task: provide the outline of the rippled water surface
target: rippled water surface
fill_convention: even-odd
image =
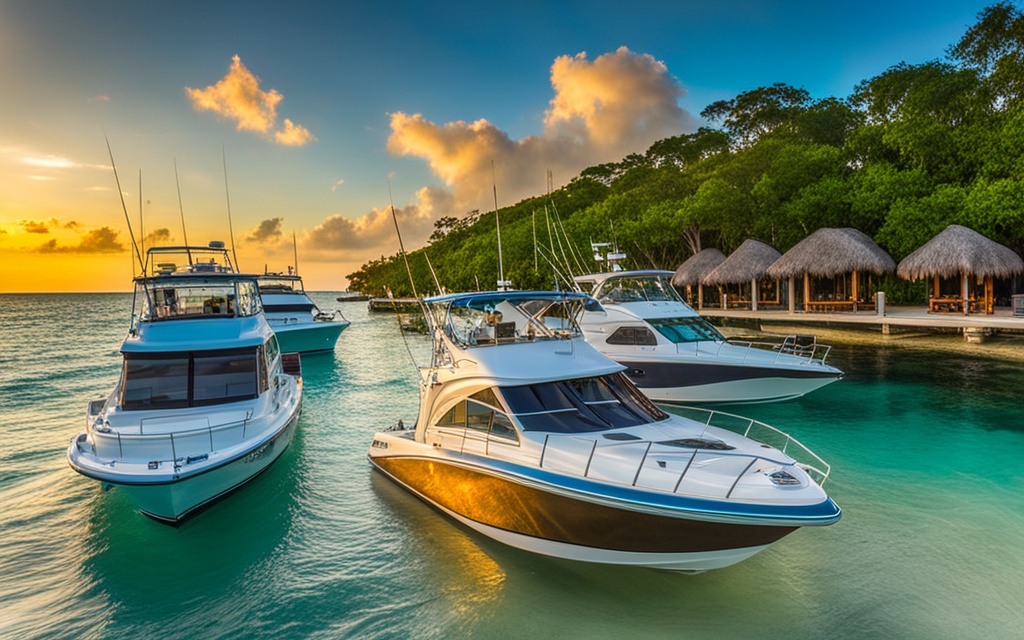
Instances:
[[[276,464],[244,489],[174,530],[138,514],[117,490],[108,492],[70,470],[64,456],[69,439],[83,427],[86,402],[110,392],[120,369],[118,347],[129,323],[129,294],[0,296],[0,638],[190,638],[590,638],[659,637],[1018,638],[1024,628],[1024,360],[990,356],[984,345],[966,349],[946,338],[835,337],[830,361],[846,371],[846,378],[796,402],[728,408],[792,433],[833,466],[826,488],[845,511],[841,522],[831,527],[800,530],[738,566],[697,575],[590,565],[541,557],[502,546],[450,521],[372,470],[365,456],[373,431],[401,419],[412,425],[418,402],[412,358],[426,359],[426,337],[400,335],[394,316],[368,314],[364,303],[337,303],[326,293],[313,295],[323,307],[341,307],[353,324],[342,334],[335,353],[303,358],[306,401],[295,441]]]

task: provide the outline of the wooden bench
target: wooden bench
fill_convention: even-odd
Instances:
[[[964,311],[962,298],[954,297],[943,297],[939,298],[929,298],[929,313],[958,313],[962,314]],[[968,311],[972,313],[976,312],[976,300],[968,299]]]
[[[857,302],[850,300],[833,300],[829,301],[809,301],[805,302],[805,310],[808,312],[822,312],[824,313],[857,311]]]

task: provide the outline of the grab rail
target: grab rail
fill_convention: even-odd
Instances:
[[[688,343],[676,343],[676,352],[683,355],[688,355],[690,350],[681,348],[683,344],[693,344],[692,354],[694,358],[707,357],[735,360],[740,363],[746,363],[748,357],[755,349],[759,352],[772,352],[776,353],[773,363],[778,365],[784,357],[794,357],[797,364],[816,365],[824,365],[832,347],[828,345],[822,345],[815,342],[806,345],[800,344],[799,336],[791,335],[785,337],[782,342],[744,341],[728,339],[721,341],[716,341],[717,349],[702,352],[701,345],[710,341],[695,341]],[[741,355],[735,355],[721,352],[727,345],[744,349]]]
[[[697,422],[703,422],[705,429],[710,426],[727,429],[745,436],[762,444],[772,446],[794,460],[795,465],[804,470],[818,486],[823,486],[830,473],[830,465],[793,437],[765,423],[719,411],[692,408],[692,410],[707,414],[706,419]],[[538,466],[545,469],[545,460],[555,451],[574,456],[571,447],[560,447],[554,443],[565,444],[572,440],[580,443],[579,457],[586,455],[586,461],[577,460],[582,472],[577,472],[583,478],[590,478],[595,459],[601,452],[643,446],[643,453],[638,455],[639,460],[632,474],[631,486],[636,486],[655,442],[646,440],[602,442],[600,437],[576,434],[549,434],[545,435]],[[700,454],[713,458],[744,460],[749,460],[736,475],[724,497],[729,499],[742,477],[760,460],[785,466],[791,463],[764,455],[705,448],[695,447],[682,471],[676,478],[671,492],[676,493]],[[755,429],[764,431],[775,438],[782,438],[781,446],[772,445],[759,438],[750,436]],[[736,429],[721,423],[733,420],[740,420],[746,426]],[[787,449],[798,449],[797,454],[787,453]],[[554,468],[549,459],[547,468]],[[585,453],[589,444],[589,454]]]
[[[127,434],[103,429],[96,429],[92,431],[95,455],[113,462],[177,463],[182,460],[190,462],[189,458],[215,452],[220,449],[244,441],[248,436],[247,429],[253,421],[250,410],[244,419],[177,432]],[[288,404],[293,397],[294,389],[291,385],[283,385],[285,390],[280,399],[280,404]],[[240,428],[241,434],[226,442],[215,437]],[[134,455],[125,456],[125,448],[138,448]],[[194,420],[208,417],[185,414],[181,417]],[[116,441],[117,456],[111,449]],[[165,457],[169,447],[170,458]],[[151,454],[143,454],[142,451],[151,451]]]

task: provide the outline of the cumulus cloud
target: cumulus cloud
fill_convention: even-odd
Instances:
[[[367,255],[383,252],[391,254],[397,251],[398,243],[390,206],[376,209],[357,219],[350,219],[340,215],[331,216],[306,234],[303,245],[315,251],[343,250],[348,251],[367,251]],[[432,232],[434,219],[444,214],[451,209],[451,194],[445,190],[434,187],[423,187],[416,194],[417,203],[394,209],[407,248],[424,244]]]
[[[545,110],[543,131],[517,140],[488,119],[437,124],[418,113],[390,113],[391,134],[386,145],[392,155],[422,158],[445,186],[421,188],[409,204],[397,209],[405,245],[409,251],[425,244],[433,230],[433,221],[443,216],[460,216],[472,210],[491,211],[494,203],[492,189],[497,189],[499,207],[545,192],[548,171],[552,172],[557,188],[590,166],[620,160],[630,153],[642,153],[655,141],[697,129],[698,121],[677,105],[685,90],[661,62],[648,55],[634,53],[624,47],[590,61],[585,53],[557,58],[549,69],[553,95]],[[339,255],[366,260],[395,253],[398,247],[389,207],[382,207],[356,219],[334,214],[304,236],[304,245],[314,252],[310,259],[328,259]]]
[[[49,226],[47,222],[43,221],[24,221],[20,224],[26,233],[43,234],[49,234]]]
[[[226,76],[213,85],[200,89],[186,87],[186,93],[196,111],[210,111],[235,122],[238,131],[251,131],[266,135],[280,144],[292,146],[301,146],[315,140],[309,130],[284,118],[281,130],[273,131],[277,124],[277,108],[284,95],[273,89],[265,91],[260,88],[260,79],[242,64],[239,56],[235,55]]]
[[[160,228],[148,233],[143,240],[145,246],[149,247],[169,244],[172,239],[171,234],[168,228]]]
[[[275,140],[280,144],[287,146],[302,146],[315,140],[314,136],[306,128],[299,125],[295,125],[290,119],[285,118],[283,121],[283,129],[274,133]]]
[[[427,161],[432,172],[453,190],[455,210],[486,209],[493,185],[504,195],[504,205],[544,191],[547,169],[563,184],[588,166],[619,160],[630,153],[643,152],[657,140],[696,129],[697,121],[677,105],[685,90],[661,62],[646,54],[635,54],[624,47],[590,61],[585,53],[557,58],[550,69],[554,94],[545,113],[543,134],[515,140],[494,124],[482,119],[469,123],[460,121],[439,125],[428,120],[421,114],[392,113],[388,150],[394,155],[419,157]]]
[[[276,217],[275,218],[264,220],[254,229],[247,235],[247,240],[262,243],[280,240],[282,237],[281,224],[284,218]]]
[[[78,245],[72,246],[58,246],[56,239],[50,240],[35,250],[40,253],[81,253],[85,254],[108,253],[117,253],[122,252],[126,249],[117,239],[117,233],[108,227],[103,227],[88,232]]]

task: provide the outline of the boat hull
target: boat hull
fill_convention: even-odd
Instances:
[[[441,458],[428,457],[375,455],[371,452],[371,461],[379,470],[430,504],[472,529],[508,545],[548,556],[598,563],[642,566],[681,571],[695,572],[727,567],[753,555],[795,530],[797,526],[742,524],[712,519],[695,519],[679,513],[669,515],[637,505],[628,508],[611,504],[582,493],[542,487],[507,474],[491,473],[485,469]]]
[[[105,477],[94,469],[87,469],[75,464],[77,443],[72,441],[68,452],[72,467],[84,475],[99,480],[106,486],[113,486],[124,492],[142,513],[158,521],[176,526],[197,513],[241,488],[268,468],[279,458],[291,443],[301,412],[297,409],[283,424],[282,428],[249,449],[222,463],[191,474],[184,473],[175,478],[149,481],[144,478],[134,480],[121,476]]]
[[[627,367],[625,374],[649,397],[656,402],[677,403],[745,403],[782,401],[797,398],[838,380],[842,375],[839,370],[823,366],[810,366],[789,368],[713,362],[687,361],[655,361],[611,356],[618,362]]]
[[[271,326],[277,336],[281,351],[285,353],[294,352],[309,353],[334,350],[338,339],[342,331],[350,324],[346,321],[316,322],[289,324],[279,324],[271,321]]]

